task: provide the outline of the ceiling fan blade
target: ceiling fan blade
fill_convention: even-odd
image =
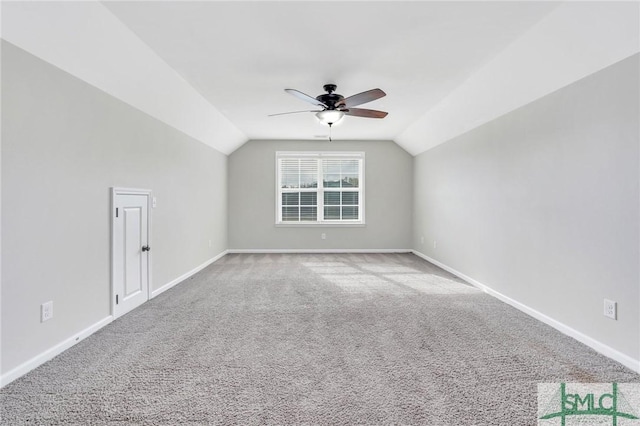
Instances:
[[[378,88],[376,88],[350,96],[338,103],[338,106],[344,106],[348,108],[354,106],[366,103],[386,96],[385,92]]]
[[[327,105],[313,97],[306,94],[295,89],[285,89],[285,93],[286,92],[306,102],[308,102],[314,105],[323,106],[323,107],[327,107]]]
[[[285,112],[283,113],[270,114],[268,115],[269,117],[274,116],[278,116],[283,115],[300,113],[307,112],[319,112],[322,110],[304,110],[302,111]]]
[[[356,108],[350,108],[342,111],[347,115],[360,117],[371,118],[382,118],[387,117],[388,113],[384,111]]]

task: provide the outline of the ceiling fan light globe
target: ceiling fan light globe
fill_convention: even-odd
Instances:
[[[317,118],[322,124],[329,125],[334,125],[340,121],[344,116],[344,112],[337,110],[326,110],[316,113]]]

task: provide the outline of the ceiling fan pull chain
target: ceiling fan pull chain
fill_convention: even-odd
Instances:
[[[331,143],[332,139],[332,123],[329,123],[329,131],[330,129],[329,136],[329,140]]]

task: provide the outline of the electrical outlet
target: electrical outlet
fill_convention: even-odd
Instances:
[[[435,239],[433,242],[433,248],[436,249],[437,247],[437,242]]]
[[[324,240],[326,239],[326,233],[321,233],[321,239]]]
[[[213,247],[212,246],[212,240],[209,240],[208,243],[209,248]]]
[[[156,208],[157,206],[157,201],[156,197],[152,197],[152,208]]]
[[[617,302],[606,299],[604,299],[604,315],[612,319],[617,320]]]
[[[421,244],[424,244],[424,236],[421,236],[420,241]]]
[[[41,322],[45,322],[53,317],[53,301],[48,301],[50,302],[43,303],[41,306]]]

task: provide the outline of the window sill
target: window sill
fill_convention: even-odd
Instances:
[[[316,227],[323,228],[329,228],[334,227],[332,228],[355,227],[366,227],[366,224],[361,222],[355,223],[316,223],[310,222],[312,223],[276,223],[274,227],[282,227],[301,228],[299,227],[308,228],[312,228]]]

